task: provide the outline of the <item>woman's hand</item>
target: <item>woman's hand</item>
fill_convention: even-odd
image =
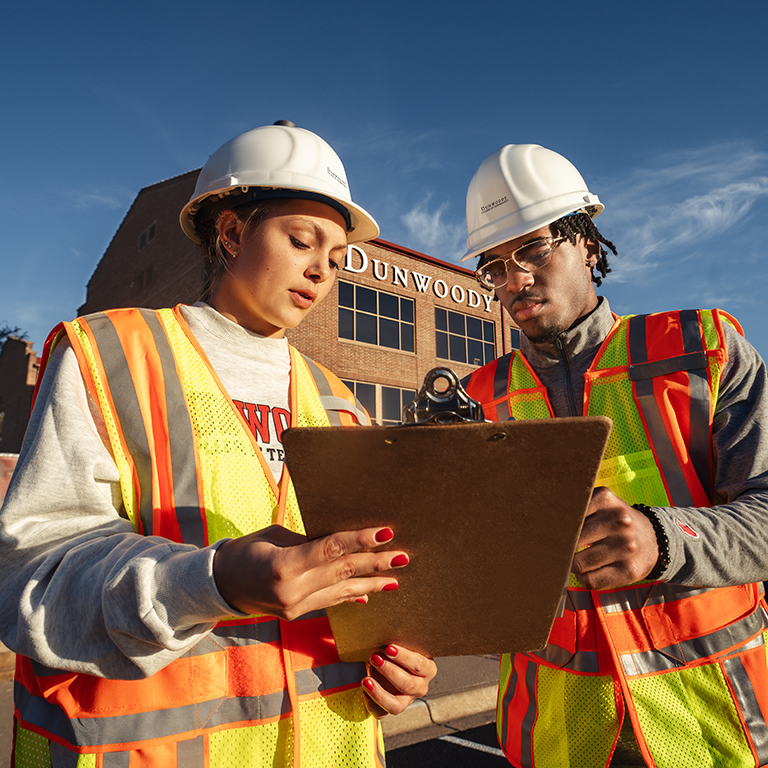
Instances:
[[[406,565],[409,559],[403,551],[370,551],[392,540],[394,534],[390,528],[370,528],[357,531],[337,533],[312,541],[281,526],[273,525],[260,531],[224,542],[217,550],[214,558],[213,573],[220,594],[232,607],[244,613],[272,615],[287,620],[292,620],[306,613],[340,603],[355,600],[365,601],[368,593],[397,589],[397,580],[390,576],[377,576],[373,574]]]
[[[370,674],[362,680],[361,684],[366,695],[366,707],[378,720],[389,714],[400,714],[417,698],[426,695],[430,683],[438,670],[432,658],[390,643],[382,654],[374,653],[370,659]]]

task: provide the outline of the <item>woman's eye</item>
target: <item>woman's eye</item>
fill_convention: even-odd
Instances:
[[[339,271],[342,267],[341,263],[340,262],[336,262],[331,259],[329,259],[329,266],[333,269],[337,271]]]
[[[308,246],[304,243],[299,240],[295,237],[291,235],[290,238],[292,245],[297,248],[304,249],[308,248]]]

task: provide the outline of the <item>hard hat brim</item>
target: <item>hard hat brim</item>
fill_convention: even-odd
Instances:
[[[307,185],[297,186],[286,184],[277,187],[255,187],[246,185],[228,186],[207,192],[191,200],[185,205],[180,214],[180,225],[185,234],[194,242],[201,243],[201,238],[195,226],[195,219],[206,201],[216,197],[220,198],[225,210],[226,206],[225,199],[244,189],[253,190],[265,189],[271,193],[264,199],[280,199],[279,190],[284,189],[293,193],[290,197],[301,199],[301,192],[309,193],[306,199],[317,199],[317,196],[328,198],[349,212],[352,227],[347,233],[347,243],[350,245],[370,240],[379,236],[380,230],[374,218],[360,206],[339,196],[329,193],[328,189],[311,188]],[[243,203],[238,201],[232,208]]]
[[[522,222],[517,226],[505,226],[499,222],[494,222],[493,232],[486,238],[477,242],[464,253],[459,262],[464,262],[479,256],[486,251],[535,231],[556,221],[574,212],[585,212],[593,219],[604,210],[604,206],[595,195],[590,195],[591,201],[581,208],[569,206],[564,210],[550,211],[541,215],[538,219]]]

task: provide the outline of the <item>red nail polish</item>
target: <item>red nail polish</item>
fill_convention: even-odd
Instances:
[[[374,690],[374,682],[369,678],[364,678],[362,681],[362,686],[368,691],[372,693]]]
[[[362,604],[366,604],[368,601],[367,595],[362,597],[358,598],[357,597],[356,602]]]
[[[385,659],[378,654],[374,653],[370,658],[372,664],[377,667],[382,667],[384,663]]]
[[[395,646],[391,645],[387,646],[387,647],[385,651],[388,656],[393,657],[393,658],[398,656],[399,652],[399,651]]]
[[[392,559],[390,563],[390,568],[406,566],[409,562],[409,558],[407,554],[399,554]]]
[[[398,589],[400,585],[396,582],[392,582],[385,585],[382,589],[382,591],[393,591]]]
[[[384,543],[389,541],[394,538],[394,534],[391,528],[386,527],[382,529],[375,534],[375,538],[376,542],[380,543]]]

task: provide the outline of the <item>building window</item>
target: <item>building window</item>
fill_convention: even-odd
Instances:
[[[384,426],[390,426],[401,423],[403,408],[415,399],[417,391],[410,389],[405,389],[350,380],[342,380],[356,396],[371,417],[372,421]]]
[[[516,328],[510,328],[510,335],[511,349],[520,349],[520,330]]]
[[[339,281],[339,306],[338,310],[339,338],[410,352],[415,351],[414,314],[414,301],[408,298],[365,287],[361,285]]]
[[[140,234],[139,239],[138,250],[140,251],[149,244],[149,242],[155,239],[156,233],[156,222],[153,222],[148,228]]]
[[[140,294],[146,290],[151,284],[153,275],[153,266],[148,266],[137,275],[133,279],[130,287],[133,294]]]
[[[441,308],[435,306],[436,345],[437,357],[453,361],[475,365],[482,365],[495,359],[495,323]]]

